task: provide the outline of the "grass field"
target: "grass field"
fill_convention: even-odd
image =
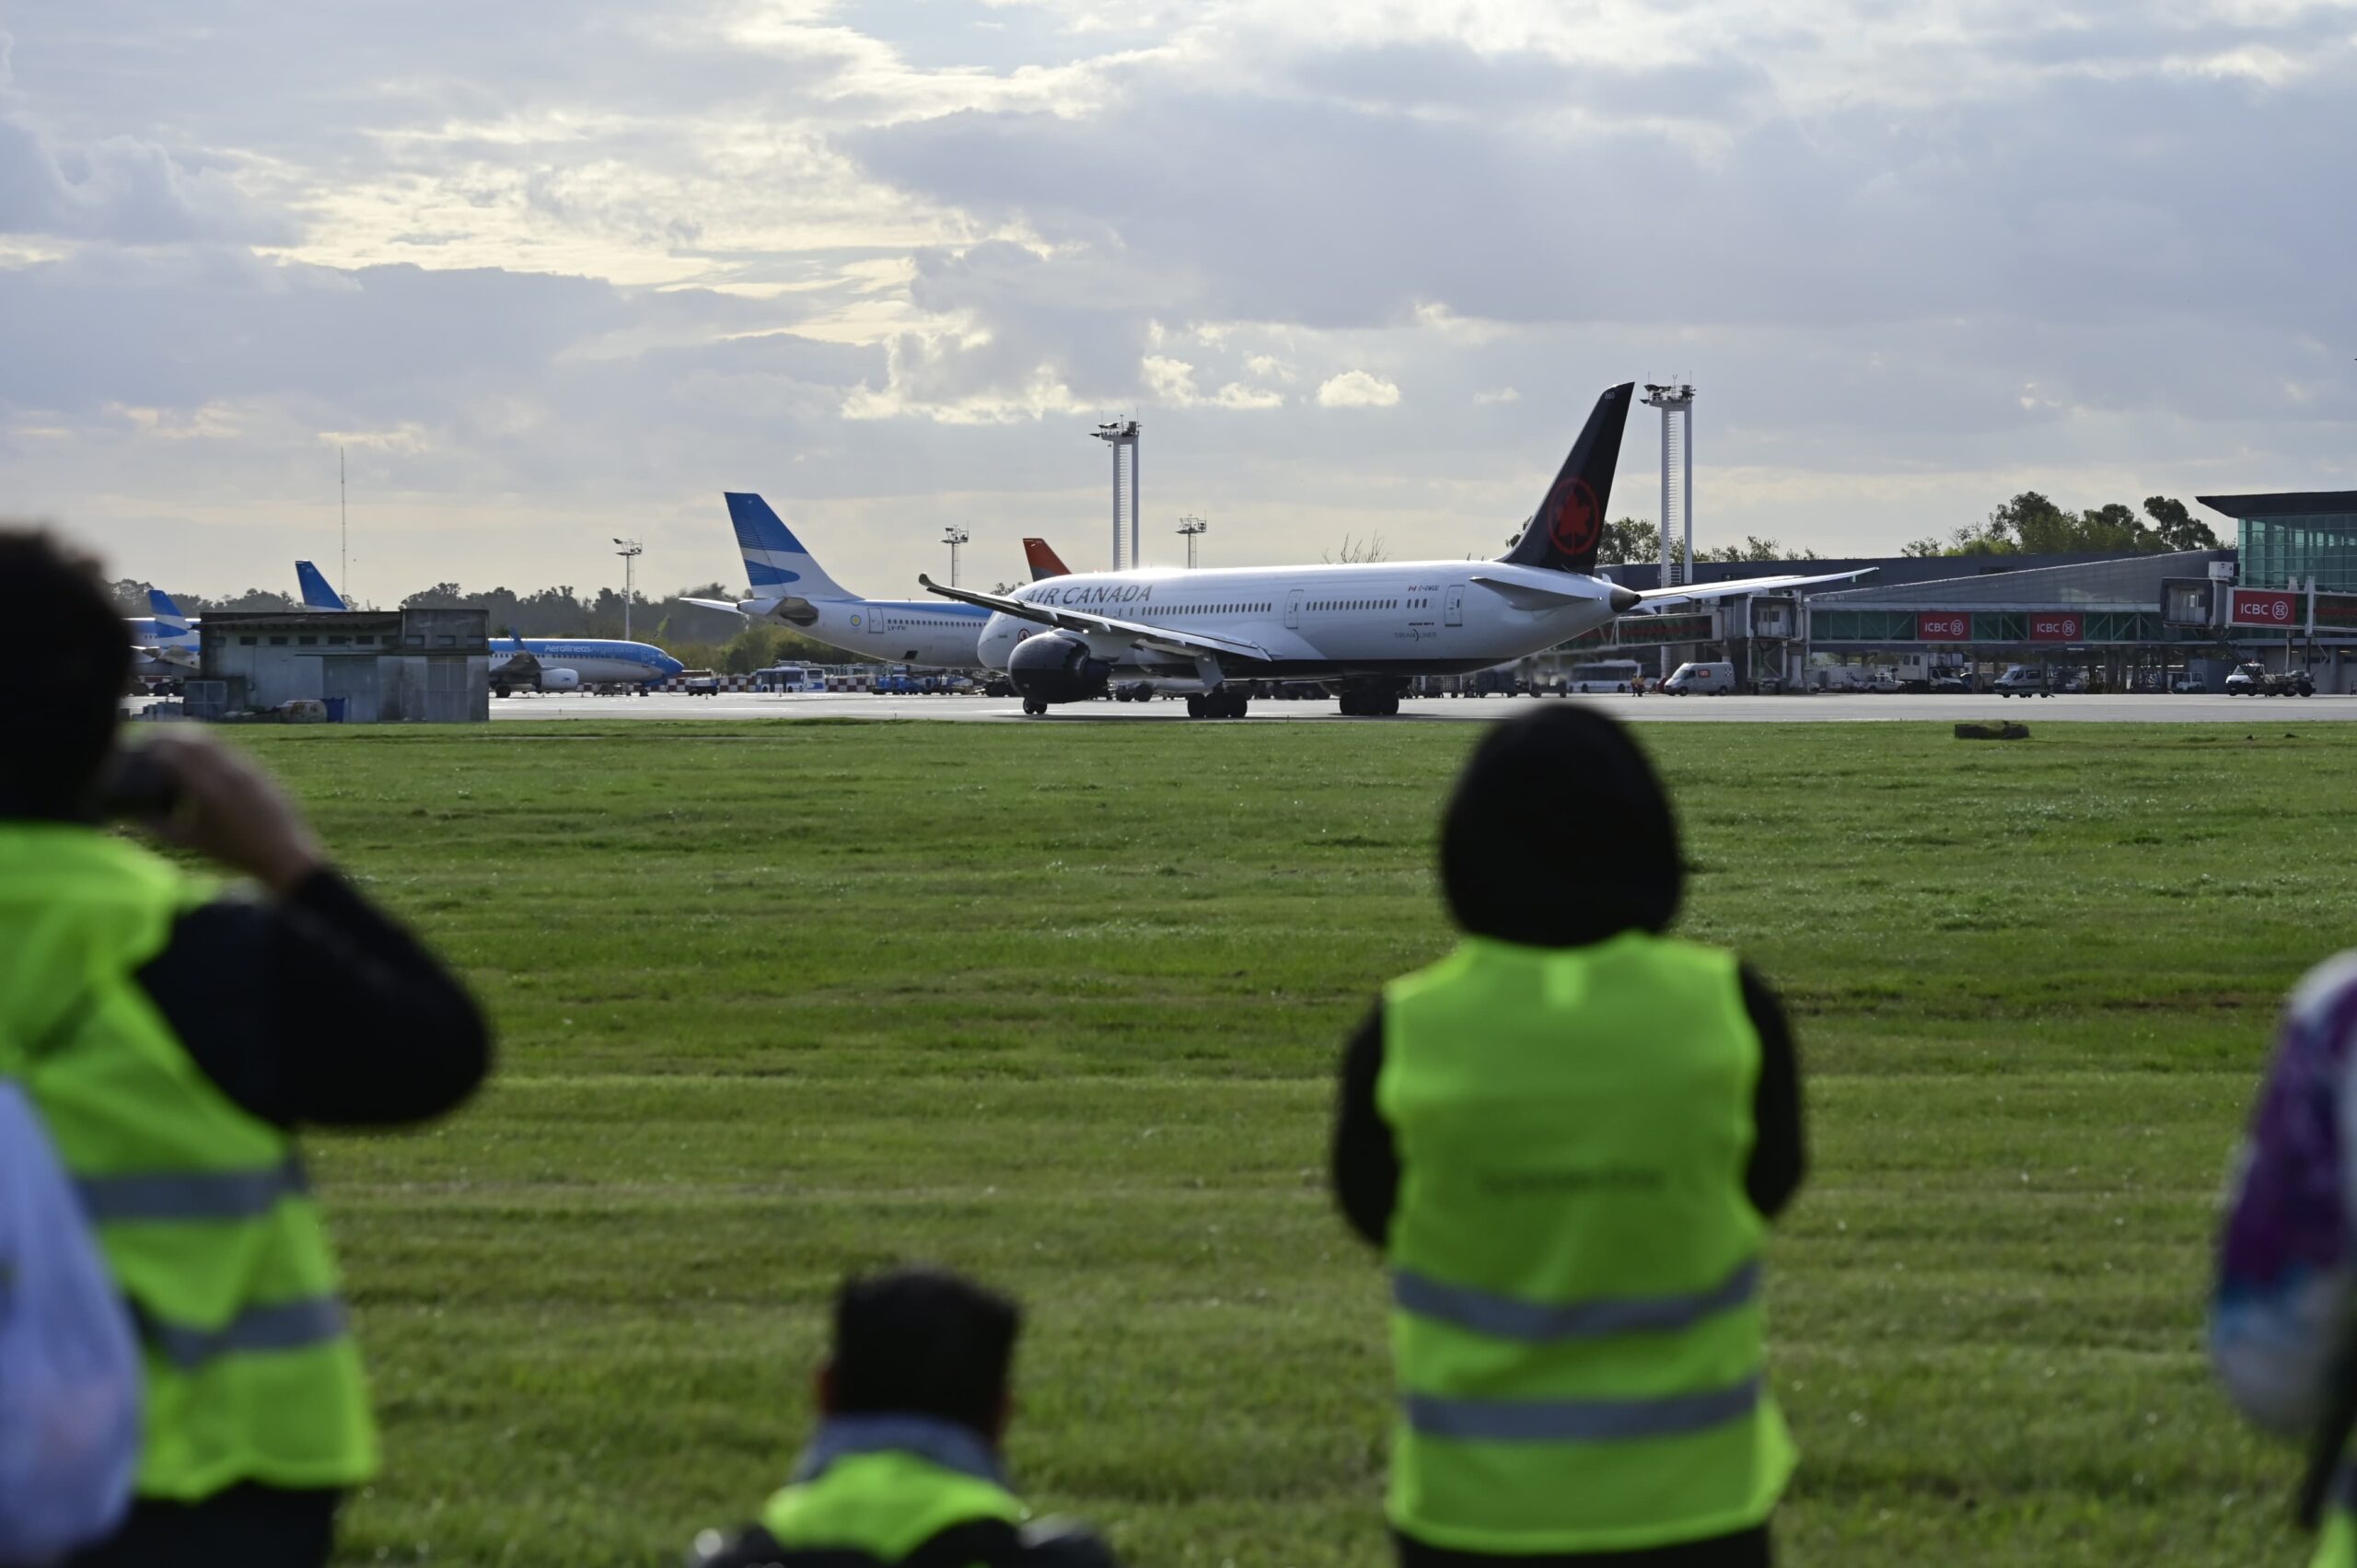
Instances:
[[[497,1085],[447,1126],[411,1138],[318,1140],[314,1155],[353,1286],[388,1434],[389,1473],[347,1516],[348,1560],[547,1565],[668,1563],[698,1526],[746,1517],[782,1476],[802,1432],[828,1290],[843,1271],[915,1257],[947,1260],[1022,1293],[1033,1311],[1012,1459],[1036,1502],[1095,1517],[1137,1563],[1376,1564],[1387,1391],[1380,1276],[1330,1211],[1321,1175],[1334,1051],[1380,981],[1449,943],[1427,868],[1432,824],[1469,726],[629,724],[254,733],[353,870],[464,966],[501,1023]],[[2313,959],[2351,942],[2357,725],[2264,729],[2049,726],[2020,746],[1964,746],[1932,726],[1660,726],[1643,737],[1678,794],[1695,869],[1685,931],[1739,947],[1786,990],[1807,1069],[1816,1171],[1771,1250],[1772,1367],[1806,1457],[1780,1529],[1797,1564],[2235,1563],[2298,1561],[2282,1513],[2294,1457],[2246,1436],[2208,1382],[2200,1338],[2214,1201],[2284,987]]]

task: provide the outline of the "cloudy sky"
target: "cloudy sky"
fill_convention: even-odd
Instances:
[[[1115,414],[1143,419],[1148,558],[1178,557],[1177,517],[1208,517],[1211,562],[1308,559],[1372,531],[1396,557],[1492,552],[1534,500],[1601,386],[1625,378],[1697,383],[1697,530],[1868,553],[1975,518],[2024,485],[2073,505],[2211,490],[2357,487],[2357,4],[2198,0],[2073,7],[2044,0],[1370,0],[1357,5],[740,0],[670,5],[459,0],[19,0],[0,9],[0,512],[53,520],[126,573],[203,592],[291,585],[291,557],[337,558],[337,448],[349,455],[352,593],[381,603],[431,582],[596,585],[617,575],[609,536],[644,538],[643,585],[738,578],[718,492],[762,490],[844,581],[869,593],[907,592],[948,524],[970,527],[969,579],[1016,576],[1020,534],[1046,534],[1078,564],[1105,559],[1107,461],[1088,427]],[[1632,418],[1613,510],[1655,513],[1657,423]]]

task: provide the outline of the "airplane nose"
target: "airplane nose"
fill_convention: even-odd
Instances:
[[[679,675],[686,667],[682,662],[667,655],[659,660],[658,667],[663,677],[667,679]]]

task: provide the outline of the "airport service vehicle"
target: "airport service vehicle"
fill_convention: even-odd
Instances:
[[[799,666],[778,665],[755,671],[753,675],[753,688],[756,691],[795,692],[823,691],[827,690],[826,679],[822,673]]]
[[[749,582],[749,597],[740,602],[691,598],[684,602],[786,625],[810,638],[868,658],[931,668],[971,668],[979,665],[978,642],[990,612],[972,605],[926,600],[879,600],[861,598],[837,584],[758,493],[724,493]],[[1036,586],[1062,565],[1041,540],[1031,561]]]
[[[1808,671],[1808,689],[1813,691],[1829,693],[1865,691],[1868,688],[1868,681],[1864,672],[1852,666],[1816,666]]]
[[[1877,694],[1898,694],[1901,688],[1896,673],[1886,668],[1877,668],[1868,677],[1865,691]]]
[[[1196,678],[1203,690],[1188,700],[1190,715],[1243,717],[1248,681],[1317,679],[1337,694],[1347,715],[1396,714],[1400,693],[1416,675],[1465,673],[1511,662],[1568,640],[1648,604],[1710,599],[1856,577],[1858,571],[1631,590],[1596,575],[1596,557],[1634,383],[1607,389],[1515,544],[1498,561],[1457,560],[1193,570],[1152,568],[1071,575],[1000,595],[945,587],[920,574],[919,584],[941,598],[992,612],[981,638],[981,663],[1006,671],[1029,714],[1100,696],[1119,680]]]
[[[2305,670],[2270,671],[2258,660],[2244,662],[2226,677],[2224,688],[2228,695],[2284,695],[2313,696],[2315,690],[2313,680]]]
[[[1931,677],[1925,690],[1934,693],[1969,693],[1974,690],[1972,679],[1961,670],[1945,669]]]
[[[720,689],[720,678],[714,671],[708,669],[682,669],[678,675],[679,689],[686,695],[711,697],[716,696]]]
[[[1991,689],[2002,697],[2049,697],[2053,694],[2050,683],[2040,669],[2030,666],[2015,665],[2007,668],[1992,684]]]
[[[577,690],[585,686],[621,686],[643,689],[682,673],[684,665],[653,645],[612,639],[522,638],[511,631],[506,640],[491,640],[489,673],[493,694],[504,698],[519,690],[545,691]]]
[[[1643,667],[1635,660],[1596,660],[1573,667],[1558,683],[1549,688],[1556,694],[1613,692],[1626,693],[1633,690],[1643,674]],[[1532,695],[1539,694],[1534,685]]]
[[[1733,693],[1736,688],[1733,664],[1729,661],[1684,662],[1662,683],[1661,691],[1667,695],[1713,695]]]
[[[2171,680],[2169,689],[2173,693],[2183,694],[2205,693],[2209,690],[2207,684],[2199,678],[2189,674],[2181,674]]]

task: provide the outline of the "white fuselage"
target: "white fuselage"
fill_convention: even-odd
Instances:
[[[1506,663],[1553,645],[1613,620],[1612,584],[1603,579],[1486,560],[1206,570],[1158,569],[1077,575],[1026,585],[1012,597],[1153,626],[1233,639],[1266,650],[1270,659],[1228,658],[1222,661],[1229,677],[1341,679],[1465,672]],[[1196,666],[1183,656],[1139,647],[1133,638],[1110,633],[1057,631],[1005,614],[993,614],[981,634],[983,665],[1003,670],[1017,643],[1035,634],[1079,637],[1122,676],[1193,675]]]
[[[754,602],[748,608],[817,641],[870,659],[934,668],[970,669],[978,667],[980,637],[991,614],[978,607],[940,599],[892,601],[850,598],[796,598]]]

